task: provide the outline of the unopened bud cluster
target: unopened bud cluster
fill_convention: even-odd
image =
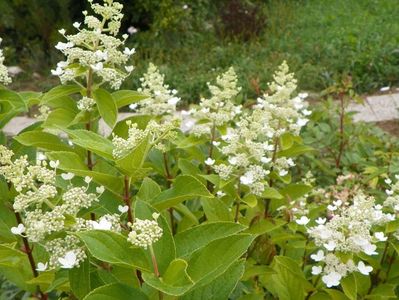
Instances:
[[[125,123],[129,126],[128,132],[128,136],[126,139],[118,136],[117,135],[113,135],[112,143],[114,147],[113,152],[113,156],[116,158],[121,158],[127,154],[133,149],[140,144],[140,142],[147,138],[149,143],[160,149],[164,148],[163,147],[162,140],[169,138],[172,138],[175,134],[173,130],[178,126],[178,120],[173,118],[161,123],[159,123],[154,120],[150,121],[145,129],[139,129],[136,123],[132,123],[130,120]]]
[[[4,56],[3,51],[4,50],[0,49],[0,83],[6,85],[10,83],[11,83],[11,79],[9,76],[7,67],[4,64]],[[2,40],[0,37],[0,46],[2,41]]]
[[[133,70],[133,66],[126,66],[127,60],[134,54],[135,50],[124,47],[124,43],[128,36],[124,35],[122,40],[116,37],[119,31],[123,15],[121,12],[123,5],[117,2],[107,0],[103,0],[103,4],[94,3],[90,0],[90,4],[92,9],[97,16],[89,15],[87,11],[82,12],[85,16],[83,25],[76,22],[72,25],[79,31],[75,34],[71,35],[67,35],[64,29],[58,30],[68,42],[59,42],[55,47],[66,56],[66,60],[58,63],[56,69],[52,70],[52,74],[60,77],[61,82],[64,83],[83,77],[89,76],[87,72],[90,71],[100,84],[107,82],[113,89],[118,89],[124,80]],[[90,108],[91,102],[86,99],[80,101],[79,108],[86,111]]]
[[[235,119],[235,125],[228,127],[226,132],[221,136],[221,140],[213,143],[226,158],[227,162],[213,164],[213,168],[223,180],[227,180],[234,176],[239,178],[241,184],[247,186],[253,194],[261,196],[267,184],[267,178],[271,170],[281,177],[288,175],[289,169],[295,165],[294,159],[281,156],[277,157],[276,153],[280,147],[279,139],[282,134],[298,135],[300,128],[306,124],[303,114],[311,113],[305,109],[307,103],[303,101],[303,96],[292,96],[297,86],[292,74],[288,72],[288,67],[284,61],[274,76],[274,82],[268,85],[272,95],[265,94],[251,110],[240,114]]]
[[[217,77],[215,85],[208,83],[208,87],[211,95],[209,98],[202,98],[198,108],[191,109],[190,113],[197,122],[190,132],[197,136],[205,135],[210,136],[214,126],[222,126],[232,121],[235,117],[241,113],[242,105],[235,105],[234,100],[241,90],[241,87],[238,86],[238,79],[234,70],[231,66],[225,73]]]
[[[136,219],[134,223],[131,226],[131,231],[128,236],[128,241],[134,245],[146,249],[157,241],[162,237],[163,230],[158,224],[157,219],[158,215],[153,213],[153,220],[147,219],[146,220]]]
[[[150,63],[147,71],[140,80],[141,82],[141,88],[138,89],[138,91],[145,95],[148,95],[149,97],[139,102],[137,110],[140,113],[146,115],[157,115],[157,116],[174,114],[176,111],[176,106],[180,100],[180,98],[176,96],[178,90],[170,89],[169,85],[164,83],[164,75],[160,73],[158,69],[154,64]]]

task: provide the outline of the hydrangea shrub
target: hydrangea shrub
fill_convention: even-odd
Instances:
[[[315,149],[304,143],[301,134],[313,115],[304,93],[298,93],[296,80],[285,62],[281,64],[264,94],[254,101],[240,101],[240,89],[234,68],[230,68],[208,84],[209,94],[187,110],[179,109],[178,92],[164,83],[164,75],[151,63],[138,91],[120,90],[122,83],[134,69],[130,60],[135,51],[125,46],[126,36],[118,38],[123,6],[112,0],[90,1],[92,12],[84,12],[84,24],[73,23],[77,33],[68,35],[63,28],[59,31],[64,40],[55,46],[66,56],[51,73],[60,78],[61,84],[44,93],[23,92],[17,93],[2,87],[0,91],[0,129],[17,114],[27,112],[32,105],[40,105],[37,122],[0,146],[0,273],[20,290],[38,299],[395,299],[398,275],[397,256],[399,232],[396,216],[399,210],[399,183],[389,170],[380,174],[384,180],[378,185],[368,185],[356,174],[341,172],[333,185],[319,186],[303,157],[312,158]],[[4,85],[11,82],[0,51],[0,80]],[[117,112],[127,106],[134,112],[123,120]],[[104,122],[110,131],[108,135],[99,131],[99,122]]]

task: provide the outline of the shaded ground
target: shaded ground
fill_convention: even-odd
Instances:
[[[399,120],[391,120],[387,121],[377,122],[375,124],[382,129],[387,132],[395,136],[399,137]]]

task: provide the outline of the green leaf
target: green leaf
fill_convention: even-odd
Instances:
[[[59,160],[59,168],[62,170],[73,169],[77,169],[88,170],[86,165],[82,159],[80,158],[78,154],[72,152],[58,151],[53,151],[51,152],[47,152],[46,155],[49,159],[55,161]]]
[[[254,236],[246,234],[237,234],[213,241],[204,247],[193,253],[193,254],[188,262],[189,264],[187,272],[194,282],[196,287],[200,287],[210,283],[223,273],[245,253],[250,245],[254,241]]]
[[[186,175],[180,175],[175,179],[171,188],[160,193],[153,201],[153,206],[160,211],[167,208],[172,207],[184,201],[199,197],[209,198],[213,198],[213,195],[209,193],[207,189],[199,180],[192,176]]]
[[[118,108],[120,108],[127,105],[138,102],[144,99],[149,98],[149,96],[147,95],[142,94],[136,91],[128,90],[121,90],[114,92],[112,95],[115,100],[116,103]]]
[[[293,137],[291,133],[287,132],[288,133],[284,133],[280,138],[280,140],[281,148],[284,150],[288,149],[293,146],[294,141]]]
[[[73,293],[78,299],[82,299],[91,291],[90,274],[90,263],[89,258],[87,258],[81,263],[80,263],[79,267],[70,269],[69,272],[69,280],[71,289]]]
[[[260,221],[253,224],[250,228],[245,231],[245,233],[249,233],[253,234],[260,235],[271,232],[287,224],[288,223],[284,221],[279,219],[268,220],[270,219],[261,219]]]
[[[127,238],[121,235],[110,231],[96,230],[90,230],[92,231],[78,232],[76,234],[85,244],[92,256],[102,261],[126,267],[137,268],[148,272],[151,268],[144,250],[140,248],[132,248],[132,245],[127,240]]]
[[[166,294],[174,296],[180,296],[187,292],[194,284],[190,277],[188,276],[187,271],[187,262],[182,259],[174,259],[170,264],[166,270],[162,277],[158,278],[152,273],[143,273],[143,278],[146,283],[156,289],[161,291]]]
[[[333,289],[329,289],[327,288],[323,290],[330,296],[332,300],[347,300],[349,299],[345,294],[338,290]]]
[[[101,116],[104,120],[107,125],[112,129],[114,126],[117,120],[118,110],[118,108],[112,95],[107,91],[105,89],[99,88],[100,89],[96,89],[93,93],[93,97],[96,102],[99,112]]]
[[[225,272],[208,284],[199,288],[193,290],[183,296],[180,300],[198,300],[221,299],[229,299],[229,295],[231,294],[241,277],[244,271],[245,265],[245,260],[240,260],[240,261],[233,263]]]
[[[141,200],[145,202],[152,202],[153,197],[154,198],[161,193],[161,190],[158,184],[150,178],[146,177],[143,181],[138,192],[137,193],[136,197]]]
[[[115,283],[103,286],[102,286],[94,290],[87,295],[83,300],[120,300],[125,299],[144,300],[148,300],[148,298],[143,292],[138,289],[122,284],[118,283]]]
[[[111,141],[98,134],[91,131],[83,130],[81,129],[77,130],[73,130],[63,129],[70,137],[73,143],[85,149],[93,152],[109,160],[113,160],[113,156],[112,153],[113,149],[113,145]]]
[[[150,140],[148,134],[139,144],[126,155],[120,159],[116,160],[116,165],[124,174],[128,175],[133,178],[133,181],[139,179],[144,175],[145,176],[147,169],[142,168],[147,157],[148,153],[151,148]]]
[[[268,187],[267,186],[262,194],[262,197],[268,199],[282,199],[283,197],[276,189]]]
[[[39,104],[40,102],[40,98],[41,98],[43,94],[41,92],[27,91],[21,91],[23,92],[19,92],[19,94],[28,107],[30,107],[33,105]]]
[[[24,100],[18,93],[8,90],[0,88],[0,129],[4,127],[11,119],[20,113],[28,110]]]
[[[35,286],[28,283],[33,277],[32,271],[26,254],[22,252],[12,248],[5,245],[0,245],[0,272],[5,278],[13,283],[20,288],[31,292],[35,291]]]
[[[283,299],[302,300],[305,298],[306,292],[313,288],[311,284],[307,281],[301,269],[297,263],[292,259],[288,257],[280,256],[275,256],[273,262],[272,266],[276,273],[276,274],[271,275],[271,280],[268,281],[267,285],[267,289],[271,291],[278,296],[279,299]]]
[[[235,234],[245,229],[245,226],[237,223],[231,222],[215,222],[211,223],[207,223],[196,226],[189,229],[185,231],[178,233],[175,237],[175,241],[177,253],[177,257],[188,257],[194,252],[204,247],[213,241],[222,238]]]
[[[248,205],[248,206],[252,208],[257,206],[258,202],[256,195],[252,194],[249,194],[245,195],[241,200],[241,201]]]
[[[218,198],[202,198],[201,201],[202,206],[208,221],[214,222],[221,221],[233,221],[233,217],[231,212],[229,208],[223,201]]]
[[[61,291],[70,291],[69,278],[69,274],[68,270],[64,269],[61,269],[55,273],[54,279],[51,283],[49,287],[45,290],[46,293],[50,292],[54,290]]]
[[[58,108],[50,112],[48,116],[42,125],[43,128],[66,128],[71,124],[74,119],[76,114],[72,111],[67,109],[62,108]]]
[[[280,190],[281,194],[282,194],[290,200],[295,200],[303,196],[312,190],[312,187],[308,185],[304,184],[290,184]]]
[[[70,84],[72,85],[61,85],[54,88],[49,91],[43,95],[41,102],[41,104],[45,104],[52,101],[57,99],[58,98],[71,95],[80,92],[82,88],[79,86],[75,84]]]
[[[26,282],[27,284],[36,286],[40,286],[41,290],[47,290],[49,286],[53,283],[55,276],[55,272],[53,271],[45,271],[47,272],[42,272],[36,277],[34,277]]]
[[[51,151],[73,151],[75,150],[66,144],[67,143],[62,142],[58,136],[46,132],[35,130],[19,134],[18,136],[14,137],[15,140],[25,146],[31,146]]]
[[[277,157],[293,157],[307,153],[313,151],[315,151],[315,149],[309,146],[304,145],[300,145],[295,143],[294,144],[291,148],[284,150],[280,151],[277,153]]]
[[[397,299],[397,297],[395,291],[396,285],[392,284],[381,284],[374,288],[370,295],[368,295],[364,298],[369,299]]]
[[[357,296],[357,282],[355,277],[352,273],[341,280],[341,285],[343,290],[345,294],[349,299],[354,300],[358,299]]]

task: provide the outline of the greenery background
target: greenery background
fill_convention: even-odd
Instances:
[[[126,83],[126,87],[137,88],[139,78],[151,61],[158,65],[166,75],[166,80],[180,92],[180,96],[186,101],[195,102],[201,94],[206,92],[206,82],[211,81],[218,74],[233,65],[240,77],[244,97],[254,97],[265,88],[274,69],[285,59],[296,74],[301,90],[319,91],[333,84],[337,76],[344,73],[352,76],[355,90],[360,93],[371,93],[383,86],[398,84],[399,78],[399,6],[396,0],[336,0],[332,1],[316,0],[194,0],[190,1],[168,0],[144,0],[138,1],[120,0],[124,5],[125,16],[122,28],[125,33],[131,25],[139,30],[129,40],[130,45],[137,48],[135,59],[136,70]],[[62,58],[53,47],[61,38],[57,29],[64,28],[73,33],[72,22],[82,20],[81,10],[86,9],[84,0],[0,0],[0,36],[3,37],[7,64],[21,66],[25,71],[16,82],[13,88],[46,88],[53,84],[47,79],[51,67]],[[37,73],[33,83],[31,79],[33,71]]]

